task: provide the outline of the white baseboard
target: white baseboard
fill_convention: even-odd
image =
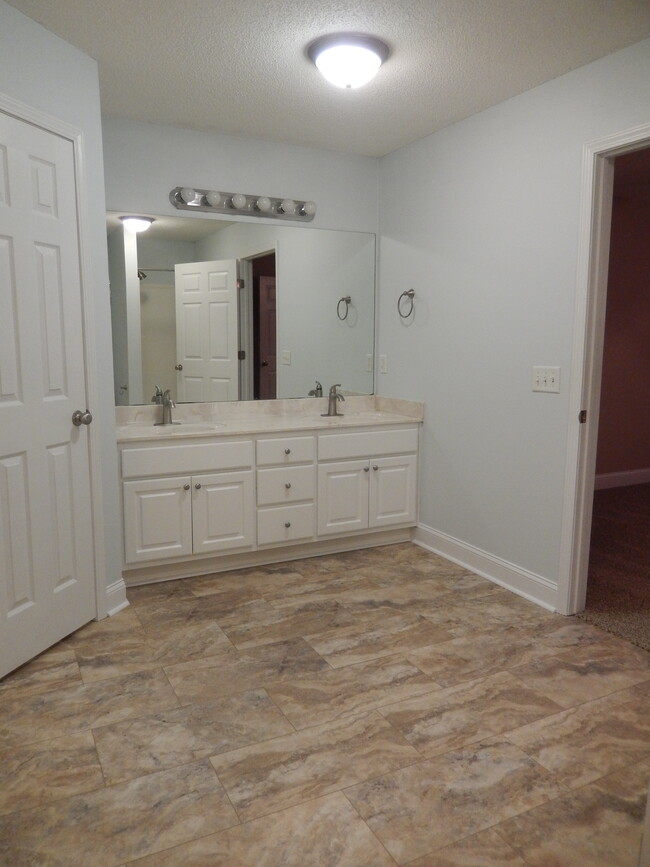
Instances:
[[[529,600],[547,609],[555,611],[557,599],[557,583],[521,568],[504,560],[425,525],[419,524],[414,533],[413,542],[444,557]]]
[[[595,490],[650,483],[650,468],[643,468],[634,470],[615,472],[596,475],[594,486]]]
[[[123,579],[121,578],[114,582],[106,588],[106,608],[108,616],[112,616],[130,605],[126,596],[126,585]]]

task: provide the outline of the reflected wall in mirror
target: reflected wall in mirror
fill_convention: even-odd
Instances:
[[[169,390],[175,400],[197,401],[307,397],[319,381],[326,393],[331,384],[340,383],[345,392],[373,394],[375,263],[375,235],[295,226],[255,224],[188,217],[157,217],[148,232],[136,235],[124,230],[119,218],[124,212],[111,212],[107,218],[116,405],[149,404],[156,386]],[[338,307],[341,298],[350,296],[350,304]],[[345,320],[336,313],[347,309]]]

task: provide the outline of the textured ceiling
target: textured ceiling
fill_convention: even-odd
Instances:
[[[103,114],[180,125],[282,142],[380,156],[443,127],[591,61],[650,36],[650,0],[355,0],[108,0],[8,0],[11,4],[98,60]],[[327,85],[305,55],[305,46],[319,35],[347,30],[361,31],[381,37],[391,47],[391,55],[370,86],[348,92]]]

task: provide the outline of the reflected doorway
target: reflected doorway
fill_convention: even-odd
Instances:
[[[276,315],[276,264],[275,253],[271,253],[252,260],[253,340],[253,384],[254,398],[264,400],[276,399],[277,394],[276,346],[277,342]]]

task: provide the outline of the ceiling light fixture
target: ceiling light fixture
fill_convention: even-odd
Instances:
[[[329,34],[318,38],[307,47],[307,54],[328,81],[336,86],[347,89],[360,87],[366,84],[374,77],[389,54],[389,48],[385,43],[376,37],[355,33]]]
[[[275,198],[239,193],[184,187],[179,186],[170,191],[169,200],[174,207],[180,210],[195,211],[232,216],[253,217],[262,217],[307,222],[314,219],[317,209],[316,202],[308,200],[296,200],[289,198]]]
[[[137,233],[145,231],[150,228],[154,220],[153,218],[143,217],[124,216],[119,218],[122,221],[124,228],[131,232]]]

